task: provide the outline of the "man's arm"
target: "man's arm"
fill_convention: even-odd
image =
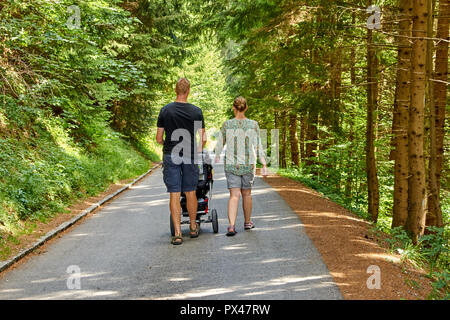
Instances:
[[[163,145],[164,143],[164,128],[160,128],[158,127],[157,129],[156,140],[158,144]]]
[[[196,136],[195,140],[196,138],[196,142],[200,142],[197,145],[197,152],[201,153],[203,150],[207,142],[207,138],[205,128],[203,128],[197,133],[199,133],[199,137],[198,135],[199,140],[198,141]]]

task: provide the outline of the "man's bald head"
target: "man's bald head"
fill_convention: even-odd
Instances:
[[[190,83],[188,79],[184,78],[180,78],[177,82],[175,91],[176,91],[177,96],[183,96],[188,94],[190,89]]]

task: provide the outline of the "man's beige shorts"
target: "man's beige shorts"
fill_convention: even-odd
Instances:
[[[227,181],[227,185],[228,189],[236,188],[243,189],[251,189],[253,185],[255,176],[254,173],[250,173],[243,175],[236,175],[229,172],[225,172],[226,177]]]

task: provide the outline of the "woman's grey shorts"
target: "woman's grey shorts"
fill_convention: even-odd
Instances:
[[[254,173],[250,173],[242,175],[236,175],[232,173],[228,172],[225,172],[226,177],[227,181],[227,185],[228,189],[236,188],[245,189],[251,189],[254,183],[254,179],[255,177]]]

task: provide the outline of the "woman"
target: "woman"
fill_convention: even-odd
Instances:
[[[256,159],[258,155],[263,166],[262,175],[267,177],[267,167],[261,144],[259,124],[255,121],[246,118],[245,114],[248,109],[246,98],[238,97],[234,100],[233,107],[235,118],[227,121],[222,125],[221,132],[222,141],[219,141],[220,151],[227,144],[227,150],[225,156],[225,173],[230,194],[230,198],[228,204],[228,211],[229,225],[226,236],[233,236],[237,233],[235,225],[240,197],[242,194],[243,202],[243,208],[245,219],[244,229],[249,230],[255,227],[254,223],[251,221],[252,203],[251,191],[253,184],[256,171]],[[217,152],[216,163],[219,162],[221,152]]]

